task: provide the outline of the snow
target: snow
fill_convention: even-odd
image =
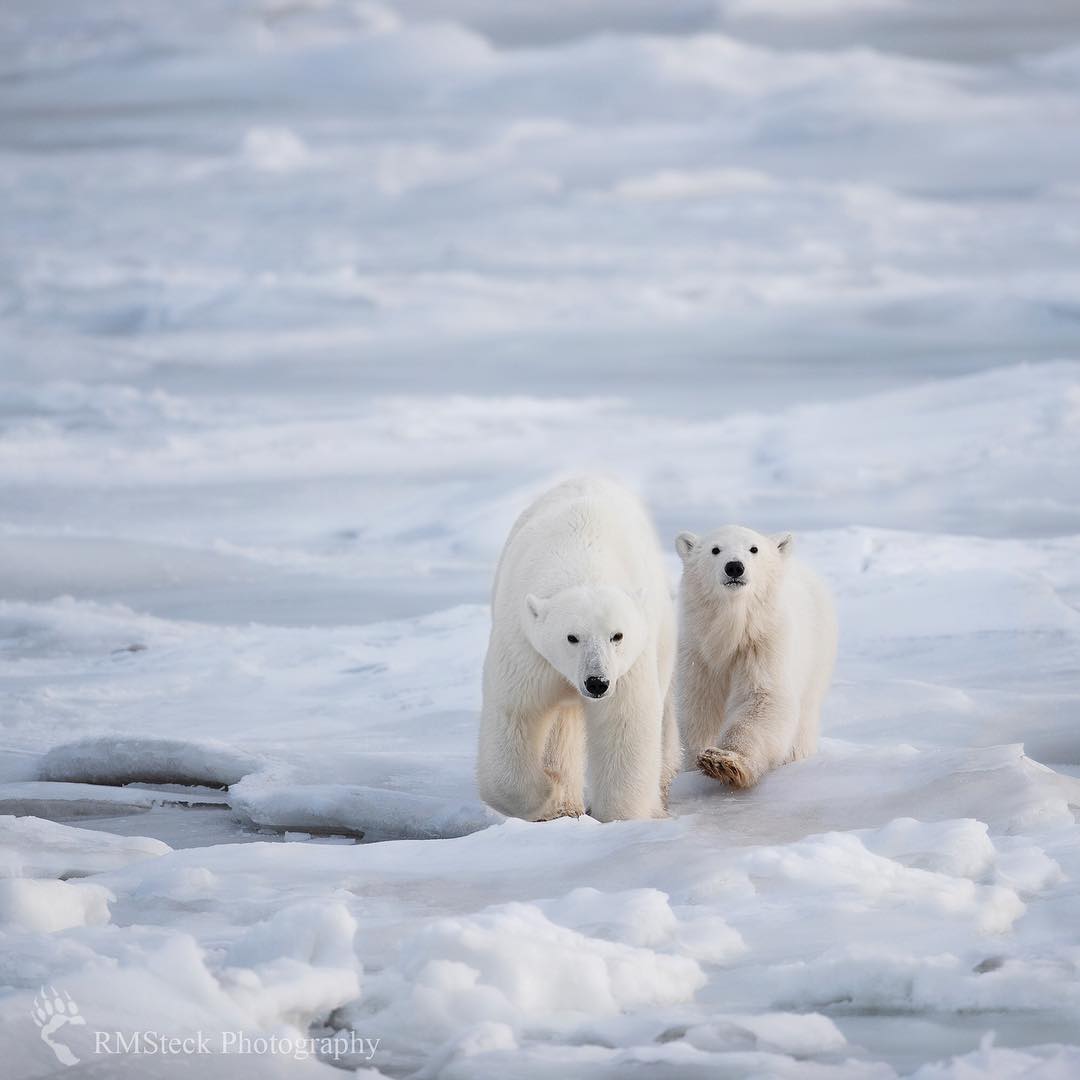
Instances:
[[[116,898],[107,890],[91,883],[70,884],[60,880],[53,881],[16,878],[0,880],[0,923],[13,924],[22,929],[47,933],[89,925],[102,925],[109,921],[108,903]]]
[[[17,0],[0,10],[0,1005],[5,1075],[20,1080],[63,1072],[33,1011],[42,994],[78,1008],[54,1035],[101,1077],[360,1075],[468,1078],[765,1076],[822,1079],[1074,1077],[1080,1068],[1080,830],[1080,406],[1076,248],[1080,32],[1073,5],[861,0],[510,4],[473,0],[295,3]],[[664,537],[729,521],[786,530],[835,591],[843,639],[819,754],[734,794],[691,772],[677,778],[669,821],[506,821],[478,801],[472,773],[493,564],[517,511],[553,480],[585,469],[613,473],[642,492]],[[211,1053],[95,1053],[96,1031],[210,1038]]]
[[[227,787],[237,783],[256,768],[256,759],[213,740],[194,742],[162,737],[153,738],[96,736],[56,746],[43,756],[39,765],[39,776],[44,780],[81,782],[99,785],[137,781]]]
[[[120,837],[106,833],[76,828],[31,816],[3,815],[0,819],[1,854],[0,871],[5,879],[65,879],[86,877],[136,861],[165,854],[170,850],[167,844],[149,837]]]
[[[497,822],[501,816],[474,798],[457,802],[383,788],[336,784],[284,784],[278,776],[266,783],[261,775],[245,779],[230,790],[230,804],[257,824],[296,830],[321,829],[344,833],[353,832],[370,840],[387,839],[453,837],[467,834]]]

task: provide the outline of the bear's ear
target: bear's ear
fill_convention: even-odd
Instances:
[[[548,601],[542,599],[532,594],[528,594],[525,599],[526,608],[531,617],[538,621],[542,620],[548,608]]]
[[[677,553],[684,562],[697,544],[699,540],[698,536],[691,532],[681,532],[675,539],[675,548]]]
[[[789,533],[777,534],[771,538],[775,541],[780,554],[785,556],[790,554],[793,547],[793,534]]]

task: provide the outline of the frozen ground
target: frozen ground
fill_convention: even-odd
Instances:
[[[0,8],[0,1043],[8,1077],[67,1074],[39,1032],[49,1023],[89,1077],[331,1077],[328,1053],[96,1055],[93,1032],[261,1036],[359,1038],[338,1066],[428,1078],[1072,1078],[1080,1074],[1080,340],[1080,28],[1073,4],[908,0],[673,0],[669,4],[402,0],[402,4],[20,0]],[[512,517],[550,479],[585,467],[617,473],[645,494],[664,536],[728,520],[789,529],[836,590],[844,640],[821,753],[736,796],[685,774],[665,823],[503,822],[477,802],[471,777],[489,577]]]

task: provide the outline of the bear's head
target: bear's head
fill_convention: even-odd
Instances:
[[[599,699],[612,692],[618,679],[628,671],[646,645],[649,628],[639,599],[618,588],[605,586],[581,586],[564,590],[546,599],[529,594],[525,600],[524,621],[527,635],[534,648],[586,699]]]
[[[743,604],[765,597],[783,574],[786,561],[792,547],[792,534],[786,533],[771,537],[741,526],[723,526],[700,537],[693,533],[683,532],[676,537],[675,546],[684,566],[684,578],[699,591],[724,603]]]

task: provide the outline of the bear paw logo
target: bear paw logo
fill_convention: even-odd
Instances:
[[[32,1016],[39,1029],[40,1037],[52,1050],[59,1062],[68,1066],[78,1064],[79,1059],[67,1045],[54,1039],[54,1034],[67,1025],[85,1025],[86,1021],[79,1012],[77,1005],[65,991],[64,998],[51,986],[48,991],[42,986],[39,995],[35,997],[32,1009]]]

